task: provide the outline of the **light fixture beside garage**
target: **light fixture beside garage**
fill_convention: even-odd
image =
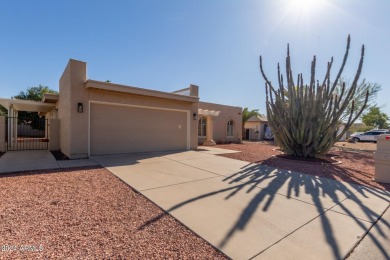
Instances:
[[[82,103],[78,103],[77,109],[78,113],[83,113],[83,104]]]
[[[197,113],[193,113],[193,120],[197,120],[198,118],[197,117]]]

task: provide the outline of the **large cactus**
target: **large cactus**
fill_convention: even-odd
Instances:
[[[278,82],[279,88],[275,89],[264,73],[262,62],[262,58],[260,55],[260,67],[261,73],[265,81],[266,95],[266,104],[269,124],[274,134],[275,140],[278,145],[286,154],[301,157],[316,157],[325,155],[334,144],[348,129],[361,114],[366,106],[369,93],[367,91],[365,101],[363,107],[356,113],[354,106],[354,96],[363,65],[364,55],[364,44],[361,50],[361,56],[358,68],[351,86],[347,89],[344,82],[338,96],[336,93],[338,82],[342,73],[347,60],[350,46],[350,36],[348,36],[347,45],[343,61],[335,79],[331,83],[330,74],[333,62],[333,56],[328,64],[326,74],[322,83],[315,79],[316,67],[316,55],[311,62],[311,75],[309,84],[304,84],[302,73],[297,76],[297,84],[295,84],[291,67],[289,46],[287,46],[286,71],[286,81],[285,83],[278,63]],[[352,111],[345,122],[341,122],[341,118],[348,105],[352,101]],[[344,126],[343,130],[339,131],[342,124]]]

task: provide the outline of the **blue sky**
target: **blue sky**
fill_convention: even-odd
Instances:
[[[199,0],[178,0],[162,1],[158,0],[94,1],[84,0],[42,1],[0,0],[0,97],[9,97],[28,87],[42,84],[58,90],[58,80],[70,58],[86,61],[88,65],[88,78],[165,91],[173,91],[194,84],[199,85],[201,100],[205,101],[258,109],[265,113],[265,97],[264,82],[259,72],[258,56],[262,54],[266,72],[271,80],[276,81],[276,66],[278,61],[284,66],[287,42],[291,45],[293,73],[302,73],[307,80],[310,76],[310,62],[313,55],[317,55],[318,74],[322,77],[327,62],[333,55],[335,60],[333,74],[335,76],[345,50],[347,34],[351,34],[352,44],[345,74],[345,78],[352,78],[357,68],[362,43],[367,47],[362,76],[369,81],[381,84],[382,88],[377,100],[379,105],[385,105],[384,111],[390,115],[390,82],[390,15],[390,0]]]

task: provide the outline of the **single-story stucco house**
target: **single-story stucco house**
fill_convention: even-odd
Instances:
[[[60,150],[71,159],[86,158],[95,155],[158,151],[183,150],[196,149],[198,144],[213,145],[217,142],[241,142],[242,128],[241,108],[203,102],[199,102],[199,87],[195,85],[171,93],[93,80],[87,78],[87,66],[86,62],[70,59],[59,81],[59,94],[45,94],[42,102],[38,102],[13,99],[0,99],[0,104],[8,110],[8,117],[0,117],[0,151],[5,151],[16,143],[32,141],[20,138],[18,122],[10,119],[18,117],[18,111],[35,111],[40,113],[47,121],[44,138],[39,139],[46,143],[49,150]]]
[[[245,133],[246,140],[251,140],[255,141],[267,139],[265,137],[265,130],[268,126],[268,121],[267,117],[263,115],[258,115],[260,116],[253,116],[246,121],[244,125]]]

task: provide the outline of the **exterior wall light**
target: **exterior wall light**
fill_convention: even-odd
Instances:
[[[77,109],[78,113],[83,113],[83,104],[82,103],[78,103]]]
[[[193,113],[193,120],[197,120],[198,119],[197,114],[198,113]]]

